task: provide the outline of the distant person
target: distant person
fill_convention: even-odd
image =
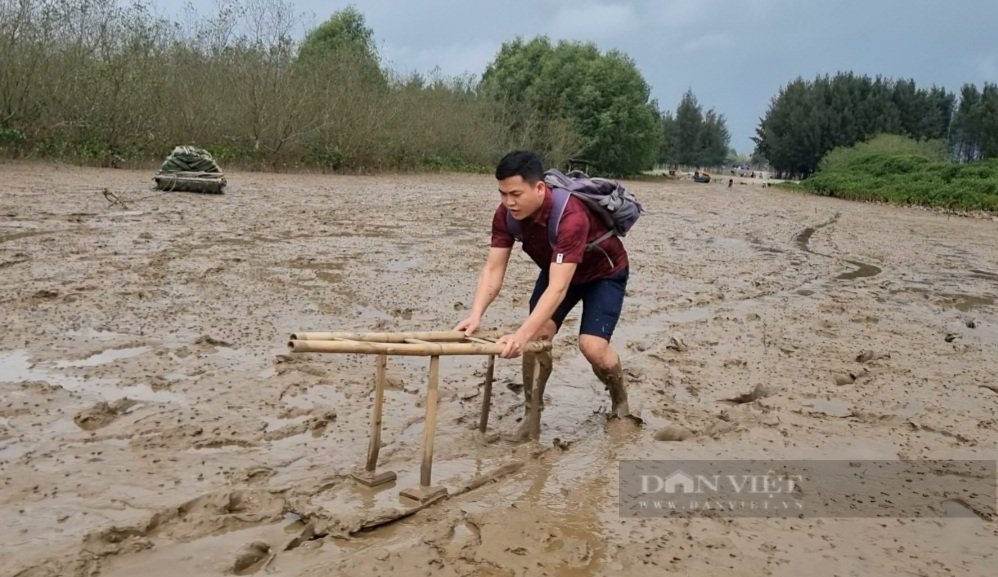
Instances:
[[[501,356],[509,359],[521,355],[525,345],[534,340],[553,339],[569,312],[581,301],[582,309],[578,342],[579,349],[590,364],[593,372],[609,392],[612,418],[631,417],[620,358],[610,342],[621,313],[629,271],[628,255],[620,239],[612,234],[600,242],[594,250],[586,251],[586,245],[608,233],[606,226],[577,198],[569,197],[558,227],[556,243],[552,248],[548,235],[548,221],[554,198],[552,190],[544,181],[543,163],[535,153],[515,150],[502,158],[495,171],[501,202],[493,214],[491,226],[491,249],[479,277],[470,315],[454,327],[470,336],[476,331],[488,307],[498,295],[503,283],[515,239],[507,228],[507,213],[521,225],[523,250],[540,269],[529,303],[529,315],[516,332],[499,340],[505,347]],[[538,438],[544,389],[553,367],[551,353],[524,354],[522,364],[526,413],[518,430],[504,436],[508,441],[519,442]],[[532,391],[537,387],[541,403],[533,407]],[[538,379],[534,381],[535,364],[540,367]]]
[[[733,179],[729,179],[727,188],[732,188],[733,183]]]

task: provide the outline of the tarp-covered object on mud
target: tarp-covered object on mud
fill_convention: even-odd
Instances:
[[[154,178],[157,189],[168,191],[180,191],[219,194],[223,192],[226,182],[224,175],[210,153],[205,150],[191,146],[177,146],[167,158]]]

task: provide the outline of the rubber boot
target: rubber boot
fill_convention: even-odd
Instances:
[[[595,366],[592,367],[594,373],[606,387],[609,393],[611,400],[611,418],[615,417],[619,418],[630,417],[637,419],[631,415],[628,402],[622,367],[619,359],[614,367],[607,371]]]

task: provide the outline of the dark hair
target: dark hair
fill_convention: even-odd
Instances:
[[[515,176],[520,176],[524,181],[532,184],[538,182],[543,179],[543,166],[540,158],[535,152],[518,150],[509,153],[502,158],[497,166],[495,174],[497,180],[503,180]]]

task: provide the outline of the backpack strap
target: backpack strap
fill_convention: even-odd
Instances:
[[[522,229],[519,222],[510,214],[508,209],[505,214],[506,219],[505,219],[507,231],[513,237],[515,241],[522,241]]]
[[[560,188],[552,187],[552,195],[553,199],[548,224],[548,234],[549,242],[553,248],[556,245],[558,228],[571,195],[570,191]],[[506,226],[507,230],[514,238],[514,240],[522,242],[522,227],[520,221],[516,220],[507,209],[506,216]]]
[[[570,191],[560,188],[553,188],[552,189],[553,200],[551,210],[549,217],[548,232],[549,242],[553,249],[557,244],[557,235],[560,221],[564,213],[569,199],[571,195]]]

